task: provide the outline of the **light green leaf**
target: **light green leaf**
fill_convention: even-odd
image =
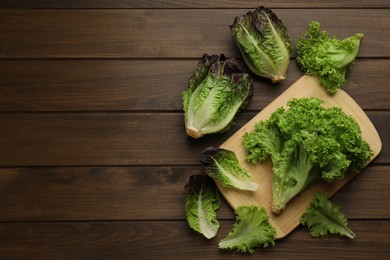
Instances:
[[[342,236],[346,236],[352,239],[356,235],[348,227],[348,222],[346,217],[342,213],[339,206],[329,201],[325,193],[318,193],[315,197],[310,206],[302,216],[301,219],[301,223],[309,228],[311,236],[316,237],[322,237],[328,234],[337,234]]]

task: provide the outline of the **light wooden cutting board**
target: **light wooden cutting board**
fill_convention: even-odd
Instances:
[[[271,103],[247,123],[225,142],[220,147],[231,150],[235,152],[242,166],[247,169],[252,173],[254,180],[259,186],[258,190],[254,192],[250,191],[242,191],[234,189],[228,189],[218,185],[221,192],[227,201],[234,209],[243,205],[258,205],[263,207],[267,210],[271,223],[276,230],[276,237],[281,238],[290,233],[293,229],[299,225],[301,215],[303,214],[317,192],[322,191],[327,192],[330,197],[352,179],[357,174],[350,174],[342,180],[331,183],[319,182],[310,186],[302,193],[289,202],[284,210],[281,214],[277,215],[272,212],[270,208],[272,185],[272,164],[270,160],[254,165],[245,161],[245,150],[242,141],[242,136],[247,132],[253,132],[255,124],[259,121],[268,119],[272,113],[278,108],[286,105],[291,98],[312,97],[317,97],[325,101],[324,106],[338,106],[342,108],[344,112],[355,117],[361,128],[363,139],[367,141],[374,153],[372,160],[379,154],[382,146],[380,138],[374,126],[364,112],[354,100],[344,90],[338,90],[335,95],[329,95],[315,77],[303,76]]]

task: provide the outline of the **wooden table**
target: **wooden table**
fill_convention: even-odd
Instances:
[[[234,259],[251,257],[232,251],[222,251],[217,248],[218,241],[226,236],[234,220],[233,211],[224,200],[218,214],[222,227],[216,238],[208,241],[190,230],[185,219],[184,206],[184,184],[190,175],[203,173],[199,163],[199,152],[209,145],[218,146],[286,89],[302,75],[293,58],[285,82],[274,86],[265,79],[256,78],[254,96],[246,111],[238,116],[236,126],[227,133],[192,140],[185,135],[184,128],[181,95],[199,59],[204,53],[240,57],[228,27],[235,17],[262,4],[273,9],[288,27],[293,44],[305,33],[309,21],[316,20],[331,34],[343,38],[358,32],[365,33],[361,48],[345,89],[363,108],[378,130],[383,142],[382,152],[365,170],[332,198],[347,216],[357,237],[352,241],[337,237],[312,239],[304,227],[299,227],[272,248],[256,250],[255,257],[263,259],[390,259],[390,139],[389,135],[390,117],[390,45],[390,1],[349,0],[325,3],[319,0],[279,1],[272,3],[253,1],[144,1],[140,0],[106,1],[101,0],[59,1],[4,1],[0,4],[0,258],[77,259]]]

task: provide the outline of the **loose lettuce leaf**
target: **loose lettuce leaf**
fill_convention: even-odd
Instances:
[[[222,148],[208,147],[202,151],[200,160],[207,174],[208,175],[223,186],[229,188],[234,188],[242,190],[247,190],[254,191],[258,189],[258,184],[254,182],[251,173],[245,169],[241,166],[235,153],[232,151]]]
[[[290,58],[293,50],[287,30],[280,19],[269,9],[261,6],[255,10],[251,11],[240,17],[236,17],[231,28],[232,34],[244,60],[249,69],[256,75],[271,79],[273,83],[285,80]]]
[[[217,234],[219,227],[219,223],[216,217],[216,211],[220,206],[220,202],[218,190],[213,180],[209,177],[205,175],[192,175],[185,186],[186,192],[187,190],[185,208],[187,221],[190,227],[204,236],[209,239],[213,238]]]
[[[254,248],[259,247],[266,247],[274,244],[276,232],[274,228],[270,225],[266,211],[262,208],[258,206],[240,206],[235,210],[236,217],[236,221],[233,226],[231,231],[225,239],[221,240],[218,246],[222,249],[234,249],[238,251],[245,252],[254,253]]]
[[[356,236],[353,231],[348,228],[348,222],[346,217],[342,213],[339,206],[329,201],[327,197],[326,193],[320,192],[322,193],[317,193],[310,206],[302,216],[301,219],[301,224],[308,227],[310,232],[311,236],[316,237],[322,237],[328,234],[337,234],[342,236],[346,236],[352,239]]]
[[[345,87],[347,81],[346,79],[348,74],[351,69],[359,50],[361,40],[364,34],[358,33],[343,40],[339,40],[334,37],[330,37],[326,31],[321,31],[319,22],[312,21],[309,25],[309,27],[304,37],[299,38],[296,45],[297,51],[297,63],[305,74],[309,75],[313,75],[318,77],[321,85],[325,87],[330,94],[335,94],[339,88]]]
[[[237,113],[243,109],[251,99],[253,94],[253,82],[249,75],[243,72],[240,67],[238,61],[234,58],[226,59],[222,53],[220,56],[214,55],[210,56],[205,53],[189,81],[188,88],[182,94],[183,107],[185,120],[186,133],[193,138],[198,138],[204,135],[214,133],[221,133],[229,130],[234,123],[234,118]]]

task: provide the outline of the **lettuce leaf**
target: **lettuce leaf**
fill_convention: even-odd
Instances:
[[[352,239],[356,236],[355,235],[352,230],[347,227],[348,223],[347,219],[342,213],[339,206],[329,201],[327,197],[326,193],[321,192],[317,193],[310,206],[302,216],[301,219],[301,224],[308,227],[310,232],[311,236],[316,237],[323,237],[328,234],[337,234],[342,236],[346,236]]]
[[[219,192],[212,178],[205,175],[192,175],[185,186],[186,192],[187,190],[185,208],[187,221],[190,227],[204,236],[209,239],[213,238],[217,234],[219,227],[219,223],[216,217],[216,211],[220,206]]]
[[[276,231],[270,224],[268,220],[268,216],[264,208],[257,206],[240,206],[235,210],[236,217],[236,221],[233,226],[231,231],[225,239],[221,240],[218,246],[222,249],[234,249],[238,251],[245,252],[254,253],[254,248],[259,247],[266,247],[270,245],[274,245]]]
[[[258,189],[259,185],[253,181],[253,178],[251,173],[240,165],[240,163],[235,153],[229,150],[221,148],[217,148],[210,146],[202,151],[200,160],[205,170],[206,174],[212,178],[223,186],[229,188],[233,188],[243,190],[255,191]]]

